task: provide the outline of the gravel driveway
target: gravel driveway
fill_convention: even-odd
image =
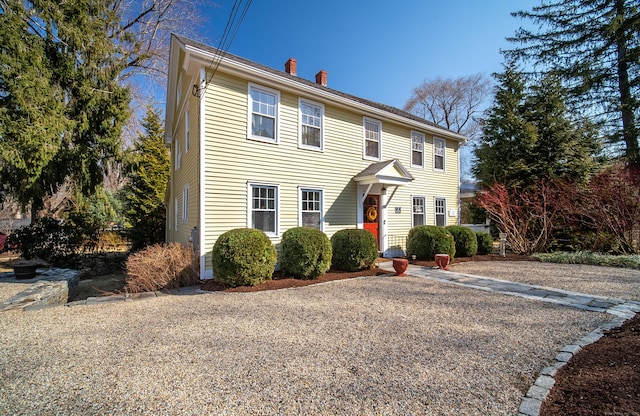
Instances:
[[[467,262],[450,265],[451,272],[470,274],[529,284],[549,287],[571,291],[628,300],[640,301],[640,270],[584,265],[561,264],[534,262],[491,261],[493,262]]]
[[[213,293],[163,297],[91,306],[60,307],[30,312],[5,311],[0,321],[0,414],[30,414],[93,415],[101,414],[225,415],[250,414],[308,415],[397,414],[464,415],[516,415],[522,395],[533,381],[537,371],[549,364],[560,348],[590,332],[611,316],[411,277],[388,277],[380,276],[346,280],[294,289],[249,293]]]

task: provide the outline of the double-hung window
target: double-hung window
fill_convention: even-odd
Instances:
[[[300,125],[300,147],[302,147],[317,150],[323,150],[323,115],[324,109],[322,105],[299,99]]]
[[[322,206],[322,190],[301,188],[300,191],[300,226],[315,228],[321,230],[323,229]]]
[[[427,224],[425,221],[426,209],[425,202],[425,198],[423,197],[414,196],[412,199],[412,225],[413,227]]]
[[[188,223],[188,219],[189,193],[189,187],[190,186],[186,185],[183,187],[182,198],[182,223]]]
[[[175,157],[174,166],[175,170],[176,170],[180,169],[181,161],[181,154],[180,141],[176,137],[174,147],[175,145],[174,151],[175,149]]]
[[[185,117],[185,153],[189,152],[190,146],[190,112],[186,110]]]
[[[263,231],[268,235],[274,236],[278,234],[278,185],[249,184],[249,206],[250,208],[248,226],[251,228],[255,228]]]
[[[442,139],[433,138],[434,168],[435,170],[444,171],[445,169],[445,141]]]
[[[364,159],[379,160],[381,159],[381,139],[382,127],[381,122],[371,119],[365,118],[363,119],[364,131]]]
[[[250,138],[265,141],[274,142],[278,142],[278,111],[280,94],[276,91],[256,86],[249,84],[249,106],[250,112],[249,129],[248,134]]]
[[[411,132],[411,165],[414,167],[424,167],[424,146],[425,138],[424,134],[416,132]]]
[[[174,230],[177,231],[178,229],[178,200],[177,196],[174,200]]]
[[[446,226],[446,198],[435,198],[435,205],[434,209],[435,213],[435,220],[436,226]]]

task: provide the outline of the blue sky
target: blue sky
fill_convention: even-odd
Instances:
[[[510,46],[505,38],[513,35],[518,27],[527,23],[511,16],[510,12],[521,9],[530,10],[540,0],[484,0],[480,1],[458,0],[439,1],[429,0],[401,0],[396,2],[377,0],[326,0],[322,1],[254,0],[228,52],[283,71],[286,60],[291,56],[297,60],[298,76],[313,80],[317,72],[323,69],[328,70],[328,86],[347,93],[402,108],[414,88],[424,81],[439,78],[455,78],[478,73],[490,74],[501,70],[502,57],[499,50]],[[218,0],[219,7],[208,9],[209,26],[203,37],[213,46],[217,47],[234,2],[230,0]]]

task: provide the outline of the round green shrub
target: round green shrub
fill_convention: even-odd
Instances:
[[[451,261],[456,253],[455,241],[452,235],[446,228],[430,225],[414,226],[409,232],[407,242],[407,255],[410,257],[415,255],[417,260],[423,260],[427,261],[434,260],[436,254],[449,254]]]
[[[484,255],[491,254],[493,250],[493,240],[490,234],[486,232],[476,232],[477,248],[477,254]]]
[[[477,248],[478,248],[476,235],[472,230],[466,227],[458,225],[452,225],[445,227],[451,234],[454,238],[456,255],[459,257],[471,257],[477,254]]]
[[[283,235],[281,245],[281,265],[283,273],[288,276],[305,279],[313,279],[325,273],[331,267],[332,251],[332,246],[328,237],[321,231],[315,228],[303,227],[298,227],[287,230]]]
[[[233,287],[258,284],[271,279],[277,260],[277,253],[270,240],[263,231],[249,228],[240,228],[225,232],[219,237],[214,245],[212,253],[212,265],[215,277],[219,281],[228,287]]]
[[[345,229],[337,232],[331,237],[331,241],[333,252],[332,265],[334,269],[344,271],[356,271],[373,268],[378,255],[378,247],[376,239],[371,232],[363,229]]]

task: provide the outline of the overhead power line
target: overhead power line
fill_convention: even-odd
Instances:
[[[218,45],[218,52],[215,57],[211,60],[206,72],[208,75],[204,85],[197,88],[194,88],[193,95],[201,97],[205,93],[208,86],[215,74],[222,60],[226,54],[236,36],[241,25],[251,5],[252,0],[247,0],[242,6],[243,0],[235,0],[231,10],[222,36]]]

